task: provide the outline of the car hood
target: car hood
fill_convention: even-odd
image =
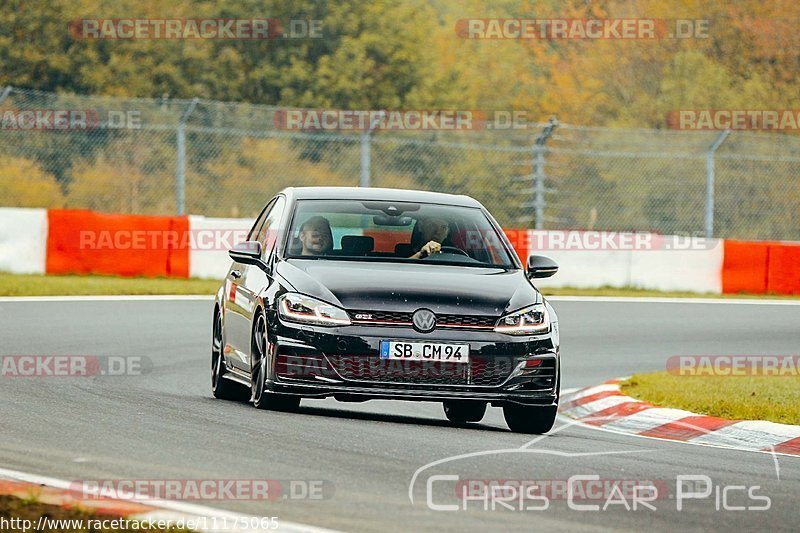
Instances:
[[[296,291],[316,297],[350,310],[390,311],[411,312],[420,308],[428,308],[437,313],[496,316],[542,301],[541,296],[524,275],[523,270],[512,270],[444,265],[406,264],[357,261],[289,259],[276,264],[276,273],[287,281]]]

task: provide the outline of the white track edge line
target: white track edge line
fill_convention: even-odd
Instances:
[[[143,502],[132,500],[136,503],[192,515],[233,519],[250,519],[255,517],[247,515],[204,506],[176,501],[166,501],[162,500]],[[9,479],[28,482],[60,489],[71,489],[72,483],[67,481],[8,469],[0,468],[0,478],[4,477]],[[286,521],[279,518],[277,531],[284,531],[290,533],[339,533],[334,530],[298,523]],[[246,530],[257,533],[277,530],[260,528],[251,529]],[[220,530],[204,529],[210,533]]]
[[[797,455],[783,453],[770,450],[757,450],[727,445],[685,441],[642,435],[636,433],[620,431],[584,423],[577,419],[559,412],[558,416],[563,420],[573,422],[580,427],[614,434],[624,436],[679,444],[708,447],[719,449],[755,453],[774,456],[776,455],[796,459],[800,459]]]

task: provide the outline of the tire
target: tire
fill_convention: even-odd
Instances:
[[[505,421],[512,432],[528,434],[544,434],[551,430],[555,422],[558,406],[527,406],[515,404],[508,404],[503,407]]]
[[[212,393],[215,398],[220,399],[236,401],[247,400],[246,388],[224,377],[227,372],[224,359],[224,333],[221,316],[218,310],[215,310],[212,338],[211,369],[211,383]]]
[[[443,402],[444,411],[447,418],[452,422],[457,424],[476,423],[481,421],[485,414],[487,406],[486,402],[463,400],[450,400]]]
[[[266,391],[266,353],[267,347],[266,322],[263,313],[259,313],[256,318],[251,349],[253,366],[251,370],[251,400],[257,409],[284,411],[294,411],[299,408],[300,400],[299,396],[282,395]]]

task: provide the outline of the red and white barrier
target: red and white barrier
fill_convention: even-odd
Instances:
[[[189,277],[218,279],[222,279],[226,274],[231,262],[227,252],[235,243],[245,241],[248,233],[254,222],[252,219],[224,218],[210,218],[199,216],[189,216],[189,226],[191,235],[194,239],[194,244],[189,251]]]
[[[169,277],[189,277],[188,255],[181,238],[188,233],[189,226],[187,217],[170,217],[95,213],[87,210],[48,210],[46,274],[108,274],[126,276]]]
[[[101,214],[83,210],[57,210],[0,208],[0,271],[19,273],[92,273],[131,276],[221,278],[230,264],[227,249],[246,238],[252,219]],[[559,264],[560,270],[554,278],[537,280],[537,286],[586,288],[629,287],[666,291],[687,291],[705,293],[751,293],[800,294],[800,243],[782,242],[753,242],[668,236],[649,233],[623,233],[588,231],[549,231],[508,229],[506,233],[523,261],[531,254],[549,256]]]
[[[537,280],[536,285],[542,287],[568,287],[587,288],[610,287],[616,288],[629,287],[665,291],[683,291],[718,294],[722,292],[721,272],[724,255],[724,241],[715,239],[701,240],[694,239],[694,243],[684,246],[679,242],[682,238],[658,235],[659,249],[647,247],[624,249],[556,249],[528,250],[529,254],[545,255],[559,263],[559,273],[551,278]]]
[[[48,225],[47,209],[0,208],[0,271],[21,274],[44,274],[46,270],[46,252]]]

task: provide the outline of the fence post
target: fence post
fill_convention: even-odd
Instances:
[[[370,175],[371,159],[370,142],[371,130],[369,129],[361,133],[361,139],[360,153],[361,157],[360,187],[370,187]]]
[[[177,215],[185,215],[185,126],[186,122],[196,106],[199,100],[198,98],[194,98],[183,113],[179,121],[177,129],[177,161],[176,184],[176,199]]]
[[[0,93],[0,104],[2,104],[10,94],[13,89],[13,87],[9,85],[4,88],[2,93]]]
[[[731,130],[723,130],[717,137],[710,147],[706,155],[706,196],[705,213],[704,234],[706,238],[712,238],[714,229],[714,212],[715,200],[714,196],[715,188],[715,153],[728,136]]]
[[[385,111],[381,111],[375,116],[374,116],[366,131],[362,132],[360,145],[361,147],[361,158],[360,187],[371,187],[371,137],[372,133],[378,126],[380,122],[385,116]]]
[[[534,194],[535,220],[535,229],[544,229],[544,211],[546,202],[544,196],[545,190],[544,181],[545,177],[544,168],[545,160],[544,156],[545,148],[545,144],[552,134],[557,125],[557,120],[554,115],[536,139],[534,147]]]

